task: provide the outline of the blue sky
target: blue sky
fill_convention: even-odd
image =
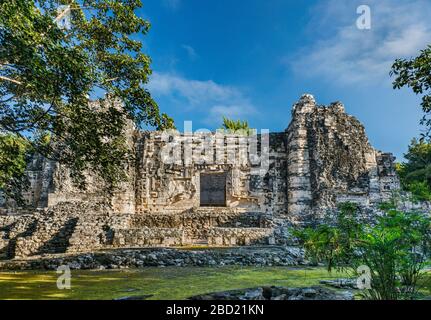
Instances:
[[[343,101],[348,113],[354,115],[364,124],[371,143],[378,149],[392,152],[400,159],[407,148],[409,141],[420,133],[419,121],[422,114],[419,107],[420,99],[408,90],[393,90],[389,73],[391,64],[396,57],[413,57],[431,41],[431,2],[426,0],[363,0],[359,1],[329,0],[316,1],[260,0],[143,0],[145,6],[137,13],[151,22],[152,26],[149,34],[143,38],[145,50],[152,58],[153,75],[148,86],[161,109],[173,117],[181,130],[183,120],[193,120],[193,129],[205,128],[212,129],[220,127],[223,115],[248,120],[252,127],[260,129],[265,128],[275,131],[282,131],[289,125],[292,104],[304,93],[312,93],[319,104],[327,104],[334,101]],[[367,4],[371,10],[371,30],[361,30],[356,27],[357,14],[356,9],[361,4]]]

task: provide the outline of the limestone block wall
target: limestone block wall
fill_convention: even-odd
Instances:
[[[126,180],[119,185],[113,193],[107,192],[104,182],[97,176],[91,173],[86,173],[86,182],[87,188],[83,190],[77,187],[74,183],[71,178],[69,169],[63,165],[57,164],[52,176],[52,181],[47,195],[47,199],[45,207],[51,207],[64,202],[78,202],[99,203],[104,202],[110,205],[113,210],[118,213],[134,213],[135,209],[135,192],[134,185],[135,177],[134,166],[131,164],[125,164]],[[41,181],[38,182],[40,186]]]
[[[27,200],[28,204],[34,207],[38,208],[42,208],[48,206],[48,196],[49,192],[52,187],[52,182],[53,174],[56,168],[56,162],[46,159],[39,155],[36,155],[32,160],[28,167],[26,174],[28,178],[29,188],[24,191],[23,197]]]
[[[379,152],[376,157],[376,159],[378,170],[377,169],[380,182],[379,182],[381,198],[386,201],[391,195],[394,190],[400,189],[400,182],[396,172],[394,164],[395,158],[391,153],[387,153]]]
[[[114,235],[114,229],[122,229],[126,230],[130,228],[133,215],[125,214],[112,214],[104,212],[94,212],[90,215],[78,215],[78,219],[73,231],[68,240],[67,252],[84,252],[90,249],[93,250],[107,248],[113,245]]]
[[[4,259],[7,258],[7,249],[9,245],[9,241],[11,240],[5,239],[4,240],[4,236],[3,232],[0,232],[0,259]]]
[[[0,251],[0,256],[4,258],[15,257],[16,244],[21,237],[25,237],[31,235],[35,231],[37,224],[37,220],[41,217],[38,213],[33,215],[7,216],[0,216],[0,242],[2,243]]]
[[[163,228],[141,228],[137,229],[113,229],[113,247],[135,247],[158,246],[179,246],[183,244],[183,230],[179,229]]]
[[[51,207],[64,202],[85,202],[96,203],[105,202],[109,204],[116,213],[134,213],[135,209],[135,165],[133,161],[124,164],[124,170],[126,178],[117,188],[112,194],[111,190],[107,190],[106,186],[103,180],[91,171],[84,172],[85,180],[87,188],[83,190],[77,187],[71,176],[70,170],[67,166],[51,161],[45,159],[39,155],[35,155],[28,168],[27,173],[31,187],[24,193],[24,197],[34,208],[42,208]],[[128,149],[131,155],[136,154],[136,139],[137,131],[134,124],[128,120],[123,131]],[[110,103],[110,100],[92,102],[94,108],[98,108],[99,104]],[[121,103],[117,101],[113,101],[116,107],[120,107]]]
[[[287,185],[288,213],[292,220],[296,222],[304,220],[310,215],[312,207],[312,193],[310,165],[309,135],[310,133],[307,129],[307,122],[310,114],[314,112],[316,108],[314,98],[309,95],[305,95],[301,99],[293,108],[292,113],[292,120],[286,131],[287,137]]]
[[[4,257],[13,258],[18,258],[47,253],[53,253],[76,252],[88,250],[92,250],[103,247],[106,243],[104,237],[111,227],[122,227],[127,228],[127,216],[119,215],[111,215],[102,208],[104,207],[96,204],[91,205],[80,202],[76,203],[64,203],[53,207],[45,212],[38,212],[32,215],[0,216],[0,230],[2,242],[7,247],[2,250]],[[105,225],[109,228],[104,229]],[[83,214],[84,211],[87,215]]]
[[[247,153],[248,137],[237,135],[220,135],[212,132],[203,137],[198,136],[190,137],[184,134],[173,134],[170,143],[161,132],[144,132],[138,140],[138,161],[136,177],[136,213],[179,212],[186,210],[195,209],[201,207],[200,190],[200,175],[225,175],[226,183],[225,198],[225,206],[231,208],[243,208],[254,211],[259,210],[263,200],[263,193],[253,192],[250,187],[250,182],[253,178],[253,165],[248,160]],[[163,155],[168,149],[167,143],[172,145],[177,156],[175,161],[163,161]],[[203,151],[202,143],[207,143],[212,146]]]
[[[260,213],[235,211],[236,210],[213,208],[215,209],[201,209],[195,212],[190,212],[175,214],[159,214],[135,215],[131,218],[130,225],[130,229],[149,228],[162,228],[179,229],[183,230],[183,244],[191,244],[201,241],[207,241],[211,229],[216,227],[233,228],[242,228],[246,229],[253,228],[266,228],[269,224],[268,217]]]
[[[287,158],[286,135],[285,133],[271,133],[269,136],[269,160],[268,171],[261,175],[257,175],[251,176],[249,182],[252,194],[256,196],[263,194],[264,198],[261,204],[261,211],[269,215],[276,217],[287,217],[288,213],[288,194],[287,190],[288,182],[288,172],[287,168],[288,162]]]
[[[217,227],[210,230],[208,237],[208,244],[215,246],[241,246],[255,244],[271,244],[270,242],[274,240],[270,240],[273,230],[274,229],[268,228],[221,228]]]
[[[70,218],[65,221],[62,219],[47,219],[43,216],[38,222],[34,231],[30,235],[17,238],[14,250],[14,257],[19,258],[45,253],[62,253],[66,252],[68,245],[68,239],[71,235],[77,222],[78,218]]]

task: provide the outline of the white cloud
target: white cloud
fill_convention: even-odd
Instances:
[[[196,106],[210,102],[224,102],[230,99],[236,99],[241,96],[241,93],[235,88],[218,84],[211,80],[202,81],[198,80],[192,80],[176,75],[168,73],[162,73],[154,72],[148,85],[149,91],[156,95],[173,96],[180,96],[186,99],[191,106]]]
[[[212,107],[209,111],[209,116],[205,119],[205,123],[212,124],[214,120],[219,123],[221,118],[225,117],[236,120],[241,119],[239,120],[244,120],[244,117],[248,118],[257,114],[256,110],[253,106],[248,104],[236,105],[216,105]]]
[[[189,46],[190,45],[183,44],[182,47],[186,52],[190,60],[194,60],[199,57],[198,56],[198,55],[193,47]]]
[[[186,109],[191,109],[197,112],[205,112],[207,116],[204,118],[204,122],[209,125],[220,123],[220,119],[225,116],[237,119],[247,118],[257,114],[257,110],[253,105],[250,100],[240,89],[230,86],[218,84],[211,80],[204,80],[206,81],[187,79],[176,74],[154,72],[148,85],[148,89],[156,98],[161,97],[169,99],[173,104],[177,104]]]
[[[306,76],[321,77],[341,85],[350,84],[372,84],[390,81],[389,75],[390,67],[396,58],[410,57],[418,54],[419,50],[424,48],[431,43],[431,2],[424,0],[415,0],[407,2],[402,0],[369,0],[365,3],[371,8],[371,30],[359,30],[356,26],[356,9],[360,4],[364,4],[363,0],[346,3],[345,1],[332,0],[318,6],[309,27],[318,28],[315,34],[319,36],[320,40],[283,59],[296,73]]]
[[[181,4],[181,0],[162,0],[162,4],[166,7],[172,10],[174,10],[178,9]]]

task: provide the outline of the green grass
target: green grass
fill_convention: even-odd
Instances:
[[[0,272],[0,299],[112,299],[127,296],[153,295],[150,299],[184,299],[191,296],[210,292],[252,287],[263,285],[274,285],[294,287],[317,285],[320,280],[340,277],[344,275],[334,273],[330,274],[324,269],[320,268],[299,269],[280,267],[229,267],[207,268],[192,267],[186,268],[173,267],[107,271],[72,271],[72,290],[58,290],[56,284],[58,275],[53,271]]]
[[[53,271],[34,271],[0,272],[0,299],[111,299],[128,296],[154,295],[149,299],[184,299],[191,296],[211,292],[268,285],[295,287],[305,287],[319,284],[319,280],[343,277],[346,275],[333,271],[331,275],[323,268],[254,267],[223,267],[211,268],[189,267],[184,268],[176,267],[157,268],[149,267],[149,268],[125,270],[81,271],[72,271],[72,290],[58,290],[56,284],[58,274]],[[423,288],[422,293],[429,296],[431,292],[430,282],[431,275],[428,271],[426,278],[427,285]]]

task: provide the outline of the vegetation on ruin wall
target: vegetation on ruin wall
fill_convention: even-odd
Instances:
[[[149,22],[137,16],[134,11],[141,7],[141,0],[64,0],[60,1],[44,0],[8,0],[0,3],[0,116],[0,134],[3,140],[10,137],[26,141],[34,150],[48,158],[68,164],[71,169],[71,176],[82,186],[85,182],[83,171],[87,169],[99,173],[110,186],[124,178],[123,163],[130,157],[123,134],[127,119],[133,120],[138,125],[147,125],[159,128],[171,128],[174,121],[165,114],[161,114],[158,107],[145,87],[151,73],[150,59],[142,50],[142,44],[135,36],[148,34],[150,26]],[[14,156],[17,148],[8,148],[1,144],[1,177],[5,179],[15,172],[19,175],[23,170],[19,161],[3,161]],[[99,105],[89,104],[90,99],[105,97],[109,95],[110,101]],[[54,143],[46,144],[37,137],[49,135]]]
[[[381,205],[384,215],[375,217],[374,221],[359,220],[357,206],[351,203],[343,203],[340,207],[334,220],[301,230],[292,230],[303,243],[307,257],[315,261],[326,263],[328,270],[334,268],[348,272],[355,277],[359,277],[368,269],[368,276],[370,288],[362,291],[362,296],[367,299],[377,299],[388,300],[417,298],[425,268],[431,253],[431,220],[429,215],[416,212],[402,212],[396,209],[395,203],[385,203]]]
[[[226,117],[223,117],[223,121],[222,126],[220,130],[224,131],[228,133],[233,133],[246,136],[251,135],[253,134],[254,130],[250,128],[248,121],[244,120],[236,120],[230,119]]]

